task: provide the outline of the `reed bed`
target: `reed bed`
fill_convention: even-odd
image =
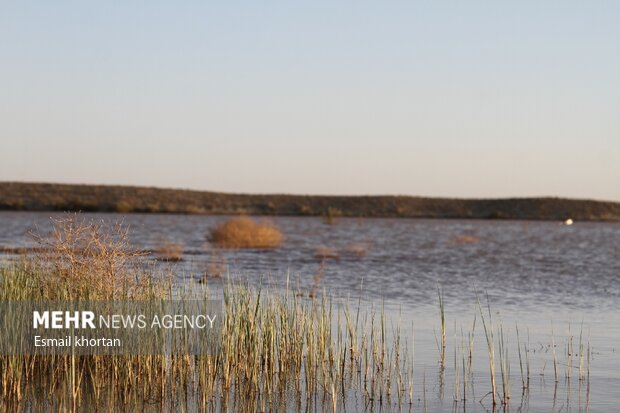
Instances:
[[[336,305],[327,295],[306,300],[291,291],[271,292],[228,282],[223,291],[223,325],[217,351],[207,355],[0,355],[0,388],[3,405],[26,410],[35,403],[36,410],[90,411],[93,405],[105,411],[121,405],[125,409],[188,409],[187,401],[200,410],[268,411],[284,402],[291,394],[308,404],[324,397],[335,412],[351,388],[358,388],[370,403],[386,403],[396,392],[400,398],[412,373],[406,369],[412,363],[402,349],[399,329],[390,333],[396,339],[387,341],[388,328],[384,312],[360,318],[359,307],[351,312],[349,306]],[[0,300],[132,300],[159,299],[173,296],[171,282],[164,275],[154,278],[152,270],[137,264],[142,256],[128,247],[124,229],[109,234],[102,226],[69,219],[58,222],[51,237],[40,239],[48,247],[46,253],[25,257],[23,261],[0,270]]]
[[[2,396],[5,402],[17,407],[30,405],[34,399],[41,404],[41,410],[89,411],[91,404],[107,409],[113,406],[164,406],[176,409],[189,399],[201,409],[220,411],[227,404],[234,411],[270,411],[269,406],[280,403],[291,394],[307,403],[324,397],[335,412],[351,388],[357,388],[369,403],[391,404],[390,396],[396,394],[400,401],[413,373],[407,369],[412,363],[403,352],[398,330],[391,345],[386,338],[387,324],[383,313],[360,321],[359,310],[337,307],[326,295],[319,299],[301,299],[291,293],[270,293],[237,285],[228,285],[224,291],[224,318],[218,351],[210,355],[30,356],[0,356],[0,369]],[[2,272],[3,280],[21,276],[28,277],[28,270],[9,269]]]

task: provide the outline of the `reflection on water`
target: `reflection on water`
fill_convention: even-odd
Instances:
[[[208,244],[208,231],[227,217],[204,216],[84,214],[86,218],[113,222],[121,219],[130,227],[132,240],[138,248],[157,252],[166,244],[182,245],[182,261],[157,264],[173,267],[179,286],[190,280],[202,281],[217,292],[228,272],[253,284],[295,289],[306,297],[326,292],[340,303],[347,299],[357,302],[359,296],[364,311],[384,307],[395,325],[400,320],[404,336],[415,337],[415,370],[412,390],[403,389],[405,402],[400,409],[407,411],[493,411],[488,394],[490,387],[487,347],[476,306],[476,291],[487,293],[496,322],[502,324],[508,345],[511,390],[510,411],[547,411],[602,412],[613,411],[620,402],[620,256],[620,224],[578,222],[570,226],[552,222],[379,219],[341,219],[331,225],[318,218],[278,217],[267,218],[282,230],[286,238],[281,248],[266,251],[248,250],[219,250]],[[26,233],[33,230],[44,233],[51,228],[49,217],[55,214],[0,212],[0,247],[7,249],[33,246]],[[439,284],[445,292],[448,349],[444,368],[440,366],[437,342],[440,326],[436,291]],[[375,401],[369,404],[359,392],[352,391],[341,411],[386,411],[386,407]],[[325,407],[318,401],[285,400],[286,411],[320,411]],[[530,389],[523,389],[518,349],[524,352],[526,342],[531,371]],[[588,380],[580,379],[580,344],[584,349],[591,345],[591,370]],[[476,315],[477,324],[472,341],[472,371],[463,368],[462,357]],[[516,338],[516,323],[521,333],[519,343]],[[13,254],[4,254],[4,259],[14,258]]]

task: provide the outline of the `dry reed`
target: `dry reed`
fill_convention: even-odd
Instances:
[[[401,349],[400,328],[392,331],[393,341],[387,340],[385,313],[361,320],[359,306],[353,313],[348,306],[335,309],[330,298],[300,299],[289,291],[273,293],[228,283],[224,286],[222,331],[214,353],[205,355],[0,355],[0,401],[12,410],[19,410],[19,406],[30,406],[33,411],[90,411],[94,405],[102,411],[114,411],[119,405],[129,410],[143,410],[155,405],[160,410],[236,411],[283,410],[284,395],[291,391],[300,399],[315,400],[323,398],[325,405],[337,410],[351,387],[363,386],[366,402],[390,405],[395,385],[399,395],[403,388],[401,374],[412,377],[413,360]],[[170,297],[172,293],[168,279],[155,280],[149,262],[126,243],[126,231],[119,226],[119,232],[108,232],[103,226],[70,219],[58,222],[52,237],[40,240],[46,244],[46,252],[29,257],[24,263],[0,269],[0,300],[52,299],[57,300],[106,299],[114,300],[160,298]]]

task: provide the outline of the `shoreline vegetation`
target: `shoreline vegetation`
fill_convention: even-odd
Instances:
[[[403,319],[387,319],[384,306],[363,309],[360,301],[336,302],[326,293],[306,299],[293,290],[278,291],[257,289],[230,281],[223,287],[223,321],[221,334],[211,354],[72,355],[0,354],[0,404],[12,411],[165,411],[346,411],[353,409],[399,411],[426,408],[427,387],[425,366],[422,380],[414,379],[414,332],[405,333]],[[443,287],[438,286],[440,331],[437,346],[438,397],[457,410],[479,402],[486,411],[508,411],[511,402],[518,411],[529,404],[530,379],[538,373],[531,368],[531,359],[536,358],[544,376],[549,356],[553,354],[553,406],[556,402],[558,382],[564,372],[566,388],[570,389],[572,379],[578,383],[579,409],[589,406],[591,349],[589,339],[584,339],[583,322],[579,332],[573,331],[556,344],[552,327],[550,344],[540,343],[540,351],[531,351],[528,328],[525,341],[519,335],[519,326],[515,324],[516,338],[490,308],[488,299],[485,307],[479,300],[470,330],[461,328],[459,337],[455,320],[453,346],[448,340]],[[7,267],[0,267],[0,301],[136,300],[172,298],[171,279],[153,268],[139,265],[140,254],[129,244],[127,230],[121,226],[106,226],[70,217],[56,222],[54,232],[39,241],[49,249],[45,254],[35,254]],[[474,337],[478,315],[484,330],[489,366],[488,378],[476,372],[474,352]],[[511,393],[511,384],[517,385],[522,383],[520,404],[517,390]],[[453,395],[443,395],[451,380]],[[195,290],[192,300],[208,292]],[[511,365],[519,368],[520,374],[510,374]]]
[[[569,219],[577,221],[609,221],[620,222],[620,202],[569,199],[548,197],[532,198],[478,199],[435,198],[404,196],[339,196],[264,194],[240,194],[148,187],[38,183],[0,182],[0,210],[13,211],[105,212],[128,213],[161,213],[229,215],[286,216],[319,216],[332,220],[343,217],[429,218],[487,219],[543,220],[562,221]]]
[[[411,394],[406,398],[406,382],[411,390],[412,381],[411,360],[397,330],[394,341],[388,344],[386,337],[387,324],[385,314],[359,319],[359,311],[335,305],[328,296],[307,300],[290,290],[279,292],[256,289],[230,282],[223,289],[223,322],[221,335],[211,354],[71,355],[0,354],[0,403],[14,411],[91,411],[94,405],[98,410],[181,411],[287,411],[288,395],[294,394],[300,406],[295,411],[310,411],[313,404],[338,412],[350,389],[360,385],[366,401],[387,405],[413,403]],[[108,227],[70,217],[56,222],[54,232],[40,241],[50,250],[45,254],[28,256],[22,261],[0,269],[0,300],[68,301],[91,300],[130,300],[169,299],[173,297],[170,277],[153,274],[153,269],[134,264],[141,257],[127,241],[127,233],[122,226]],[[193,292],[192,299],[207,293],[201,290]]]

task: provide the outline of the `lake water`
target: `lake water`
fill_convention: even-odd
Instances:
[[[472,394],[466,401],[454,402],[454,342],[460,343],[461,331],[470,332],[476,312],[476,292],[491,305],[496,324],[501,322],[507,337],[511,370],[512,398],[506,410],[529,412],[616,412],[620,401],[620,223],[577,223],[571,226],[553,222],[396,219],[340,219],[331,225],[319,218],[285,217],[263,218],[277,225],[286,237],[282,247],[272,250],[221,250],[209,245],[209,230],[227,218],[216,216],[81,214],[83,218],[113,222],[121,220],[130,227],[131,239],[136,247],[154,251],[167,243],[183,244],[183,260],[175,263],[157,263],[173,269],[179,286],[190,285],[192,281],[205,283],[217,294],[226,277],[212,277],[217,269],[254,284],[305,292],[324,292],[338,302],[360,300],[365,311],[384,306],[389,319],[402,324],[405,336],[415,335],[415,371],[413,404],[402,405],[404,411],[492,411],[489,398],[488,359],[479,314],[475,334],[474,372]],[[44,234],[51,229],[50,217],[60,218],[63,214],[2,212],[0,216],[0,248],[10,251],[0,255],[0,261],[15,259],[10,248],[35,246],[28,233],[32,231]],[[529,337],[532,370],[530,390],[522,394],[515,328],[517,322],[520,330],[522,344]],[[439,368],[436,338],[439,327],[438,286],[444,290],[448,338],[448,348],[445,368]],[[577,360],[580,335],[584,349],[589,343],[592,355],[589,380],[580,380]],[[392,411],[374,402],[366,405],[353,394],[343,411]],[[554,379],[552,341],[556,344],[559,380]],[[572,342],[573,351],[570,357],[566,346]]]

